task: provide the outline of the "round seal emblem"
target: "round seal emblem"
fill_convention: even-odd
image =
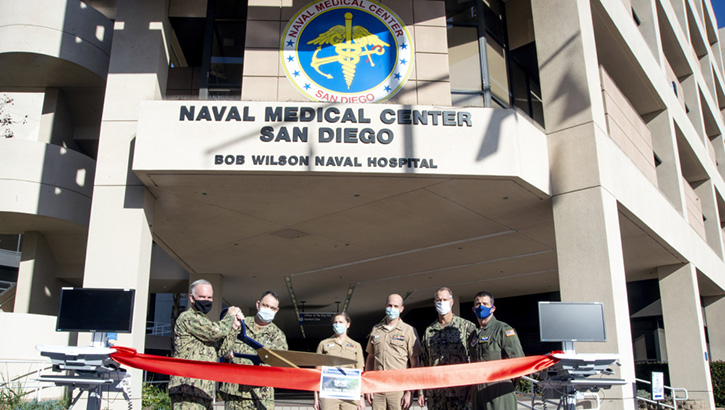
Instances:
[[[287,77],[300,93],[312,100],[322,102],[361,103],[383,101],[395,95],[404,85],[412,70],[414,53],[411,37],[404,24],[396,14],[383,5],[371,0],[322,0],[309,4],[291,19],[284,30],[281,43],[281,59]]]

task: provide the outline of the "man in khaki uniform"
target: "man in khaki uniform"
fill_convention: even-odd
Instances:
[[[402,296],[392,293],[387,299],[385,312],[386,316],[385,321],[373,327],[366,349],[368,356],[366,362],[366,371],[377,370],[406,369],[409,361],[411,367],[418,367],[421,347],[417,332],[414,328],[402,321],[399,316],[404,309]],[[392,392],[369,394],[367,396],[368,402],[372,401],[373,410],[407,410],[411,404],[411,391],[404,392]]]
[[[333,316],[333,328],[335,335],[320,342],[316,352],[319,354],[328,354],[349,359],[355,360],[356,364],[343,365],[338,367],[345,368],[364,369],[364,358],[362,349],[360,344],[348,337],[347,332],[351,323],[350,316],[344,311]],[[357,401],[328,398],[318,398],[319,394],[315,392],[314,410],[348,410],[365,409],[364,397]]]
[[[208,281],[201,279],[191,283],[189,294],[189,308],[178,317],[175,324],[173,341],[174,349],[173,357],[183,359],[216,362],[221,355],[221,350],[233,344],[240,329],[244,317],[240,309],[236,307],[230,307],[225,317],[220,322],[212,322],[206,315],[212,307],[213,293],[212,285]],[[168,389],[173,410],[211,410],[215,392],[215,381],[196,379],[177,376],[171,376]]]

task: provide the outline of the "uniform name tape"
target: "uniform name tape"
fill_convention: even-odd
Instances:
[[[550,354],[484,362],[395,370],[362,372],[362,393],[371,393],[439,388],[487,383],[516,378],[543,370],[555,364],[559,360],[552,356],[558,351]],[[257,366],[187,360],[137,353],[135,349],[115,346],[116,352],[111,354],[112,358],[120,364],[157,373],[255,386],[263,386],[308,391],[318,391],[320,386],[320,369],[310,369]]]

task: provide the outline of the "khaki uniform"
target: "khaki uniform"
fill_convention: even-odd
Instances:
[[[179,315],[174,328],[174,353],[173,357],[183,359],[216,362],[225,346],[231,346],[240,330],[233,329],[234,315],[226,315],[220,322],[213,322],[204,314],[190,308]],[[202,409],[210,409],[214,398],[215,388],[215,381],[170,376],[169,391],[173,410]]]
[[[475,324],[458,316],[454,315],[451,321],[443,327],[437,319],[427,327],[422,339],[422,366],[434,366],[465,363],[469,361],[468,341],[470,335],[477,329]],[[428,400],[427,409],[432,410],[457,410],[465,408],[470,387],[469,386],[426,390],[425,394]]]
[[[220,390],[225,401],[225,409],[229,410],[250,409],[259,409],[270,410],[274,409],[274,387],[260,387],[234,384],[230,383],[222,383]],[[246,331],[247,336],[258,342],[268,349],[287,350],[288,346],[285,335],[275,324],[271,323],[264,327],[258,327],[254,321],[254,317],[245,317]],[[225,358],[231,351],[243,354],[257,354],[253,348],[238,340],[234,340],[233,345],[225,346],[227,348],[220,351]],[[253,365],[251,361],[247,359],[234,357],[231,363]]]
[[[478,362],[510,358],[523,357],[524,354],[516,331],[506,323],[498,321],[495,317],[491,317],[490,321],[471,335],[469,341],[471,356],[471,362]],[[517,404],[515,394],[515,387],[512,380],[504,380],[502,381],[477,385],[474,392],[473,405],[473,410],[517,410]]]
[[[409,358],[419,356],[421,352],[421,346],[416,330],[399,319],[396,326],[389,329],[382,323],[374,326],[365,351],[374,357],[374,370],[382,370],[403,369],[407,368]],[[373,410],[401,410],[401,400],[404,392],[389,392],[387,393],[374,393],[373,398]]]
[[[328,354],[354,360],[356,360],[356,364],[343,365],[338,367],[347,368],[352,368],[364,370],[364,358],[362,349],[359,343],[345,336],[344,340],[340,341],[335,337],[328,338],[320,342],[316,352],[319,354]],[[356,410],[359,401],[334,399],[328,398],[320,398],[320,406],[321,410]]]

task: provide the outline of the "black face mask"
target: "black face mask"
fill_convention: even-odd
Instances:
[[[192,298],[194,299],[194,303],[193,305],[196,310],[204,314],[206,314],[211,310],[213,302],[209,300],[197,300],[196,298]]]

